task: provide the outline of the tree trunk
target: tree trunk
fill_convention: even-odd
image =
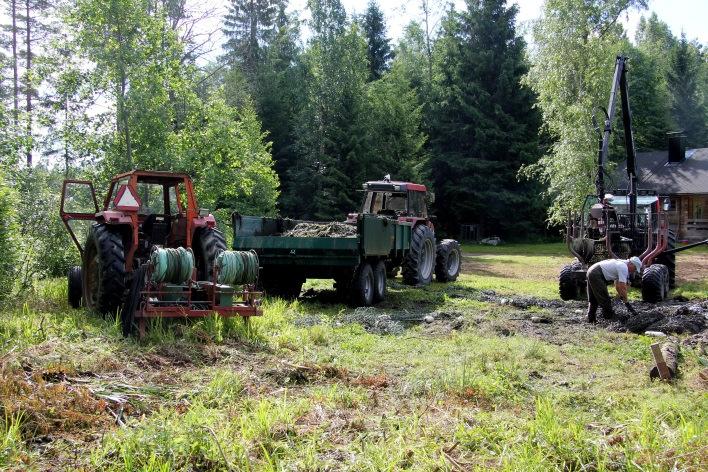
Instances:
[[[27,123],[26,127],[27,133],[26,164],[29,169],[32,165],[32,86],[31,70],[32,65],[31,36],[30,0],[25,0],[26,14],[26,101]]]
[[[12,49],[13,71],[13,94],[14,98],[13,121],[16,128],[18,121],[18,112],[19,108],[18,101],[19,92],[18,71],[17,41],[16,9],[16,0],[11,0],[12,20]]]

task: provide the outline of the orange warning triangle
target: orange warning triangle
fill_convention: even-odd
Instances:
[[[134,194],[132,189],[128,185],[123,185],[119,190],[116,196],[115,203],[115,208],[119,210],[128,211],[136,211],[139,209],[140,205],[138,197]]]

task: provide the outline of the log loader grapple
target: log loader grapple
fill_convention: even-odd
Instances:
[[[249,317],[261,314],[259,294],[255,289],[259,267],[257,254],[246,251],[227,251],[223,235],[216,227],[216,220],[209,212],[198,208],[191,179],[188,175],[168,172],[134,171],[115,176],[111,181],[103,206],[100,212],[92,182],[79,180],[65,180],[63,184],[60,215],[81,255],[82,265],[72,268],[68,275],[68,302],[75,309],[82,305],[101,314],[119,314],[124,334],[144,335],[147,320],[153,318],[181,318],[202,317],[212,315]],[[88,222],[87,238],[83,246],[77,237],[76,222]]]
[[[590,265],[608,258],[628,258],[635,255],[641,259],[643,271],[635,274],[632,284],[641,287],[643,301],[658,302],[664,300],[675,283],[676,264],[675,253],[695,246],[676,247],[676,234],[669,228],[668,215],[668,199],[662,197],[653,189],[639,189],[627,78],[627,56],[618,55],[616,59],[614,76],[602,132],[596,127],[599,135],[597,176],[595,181],[596,195],[587,196],[582,209],[574,215],[569,215],[566,228],[566,243],[575,260],[561,269],[559,276],[559,293],[563,300],[577,299],[585,296],[586,273]],[[626,156],[627,188],[616,190],[609,195],[605,189],[605,166],[608,156],[610,140],[618,93],[620,97]]]

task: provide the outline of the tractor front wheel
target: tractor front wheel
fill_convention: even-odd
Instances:
[[[644,302],[656,303],[664,300],[668,294],[669,288],[669,272],[667,267],[662,264],[653,264],[642,272],[642,298]]]
[[[436,260],[435,273],[437,282],[454,282],[458,277],[461,266],[461,255],[460,244],[455,240],[449,239],[445,239],[438,245],[436,253]]]
[[[74,266],[68,270],[68,303],[73,308],[80,308],[82,296],[82,274],[80,266]]]
[[[118,231],[105,224],[94,224],[90,229],[85,247],[81,272],[83,276],[83,291],[84,301],[87,307],[104,315],[116,312],[123,302],[125,287],[125,257],[123,241]]]
[[[420,286],[428,285],[432,281],[433,270],[435,265],[436,251],[435,239],[433,231],[427,225],[421,224],[413,229],[411,240],[410,248],[402,264],[402,270],[403,280],[407,285]]]

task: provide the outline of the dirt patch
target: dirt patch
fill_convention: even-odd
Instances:
[[[688,250],[677,254],[677,281],[679,284],[686,282],[699,282],[705,280],[706,276],[706,269],[708,266],[708,254],[704,253]]]
[[[409,312],[385,312],[373,307],[363,308],[363,307],[346,314],[340,321],[344,324],[360,324],[367,332],[375,334],[402,335],[408,328],[420,324],[424,333],[433,335],[438,334],[447,334],[454,330],[462,329],[466,323],[464,316],[460,312],[450,311],[439,311],[427,313]]]
[[[284,232],[282,236],[289,237],[353,237],[357,235],[357,230],[356,226],[350,224],[335,222],[328,223],[299,223],[291,230]]]
[[[330,379],[347,380],[350,376],[346,369],[326,364],[295,364],[283,361],[279,367],[265,372],[266,375],[272,377],[279,385],[306,384]]]

